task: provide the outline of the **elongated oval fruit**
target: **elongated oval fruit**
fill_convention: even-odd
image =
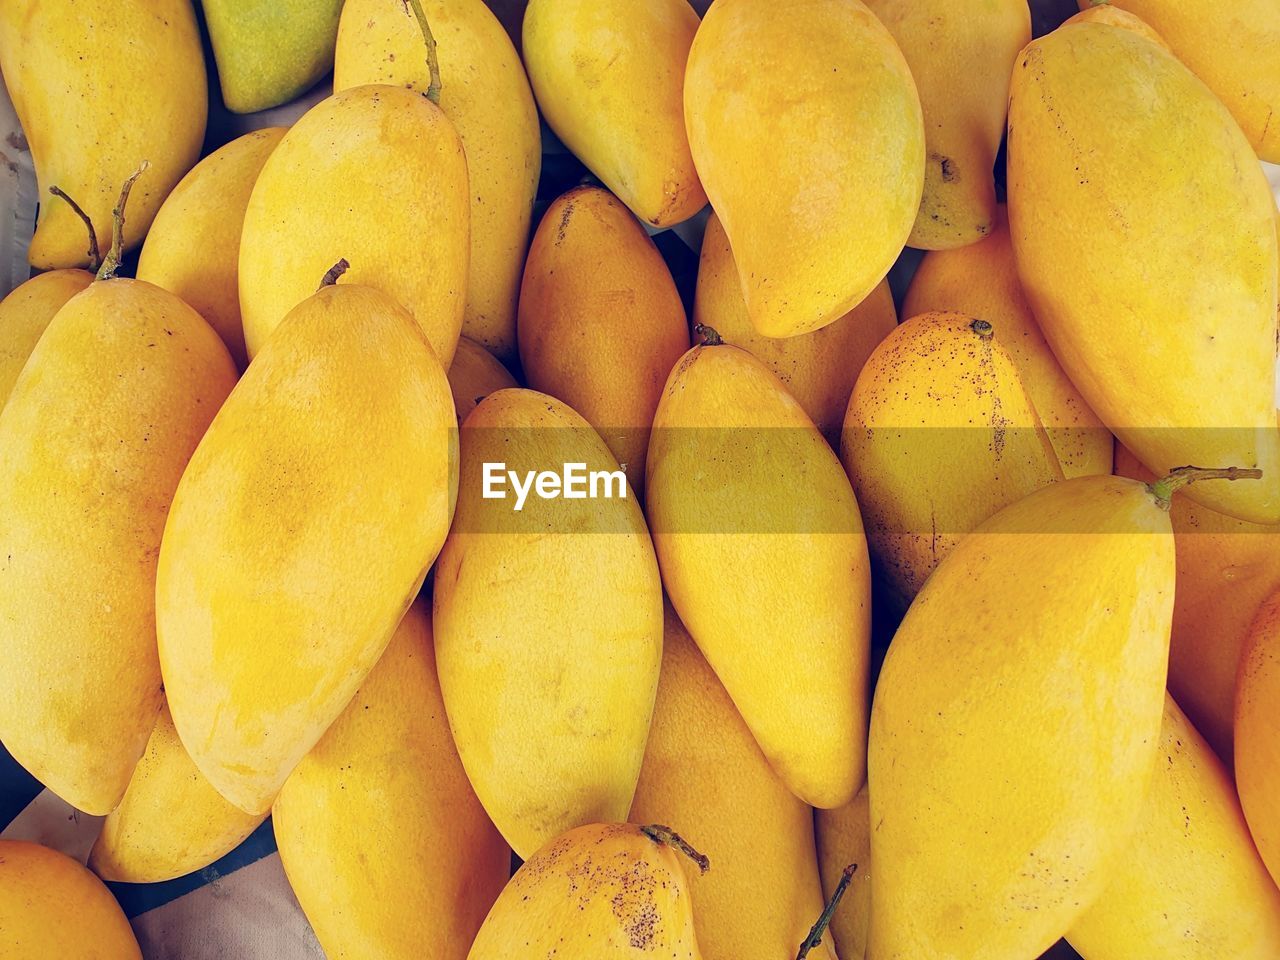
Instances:
[[[459,340],[453,361],[448,370],[448,377],[459,425],[488,393],[517,386],[517,382],[505,366],[483,347],[463,335]]]
[[[92,815],[106,814],[116,806],[145,747],[163,699],[156,652],[155,592],[156,558],[171,499],[194,449],[235,382],[235,367],[216,334],[188,305],[153,285],[125,278],[93,283],[58,310],[21,373],[0,418],[0,622],[6,624],[0,651],[0,740],[25,768],[68,803]]]
[[[239,846],[265,819],[265,814],[246,814],[221,796],[198,770],[180,741],[167,705],[161,711],[142,758],[119,805],[106,817],[89,859],[89,866],[104,881],[155,884],[204,869]]]
[[[798,0],[783,5],[770,0],[717,0],[702,23],[690,52],[684,94],[689,141],[698,172],[733,248],[749,316],[757,332],[781,338],[813,331],[838,319],[862,301],[885,276],[908,238],[919,209],[924,178],[925,136],[919,99],[909,67],[888,31],[859,0]]]
[[[292,888],[328,958],[354,958],[463,960],[485,916],[510,876],[510,851],[487,817],[465,776],[449,731],[435,668],[429,606],[418,600],[409,609],[386,650],[344,712],[290,776],[271,810],[280,857]]]
[[[1158,476],[1180,465],[1261,467],[1263,480],[1239,485],[1210,480],[1191,487],[1189,497],[1215,510],[1255,523],[1280,523],[1280,438],[1275,419],[1277,248],[1274,200],[1248,143],[1221,103],[1171,54],[1132,31],[1097,23],[1075,23],[1029,44],[1014,70],[1009,129],[1009,217],[1019,274],[1042,331],[1064,369],[1099,418]]]
[[[1031,18],[1027,0],[1004,0],[972,5],[957,5],[945,0],[866,0],[867,5],[894,37],[908,63],[919,92],[925,127],[926,157],[922,203],[907,244],[923,249],[949,249],[976,242],[991,232],[997,206],[993,169],[1005,126],[1010,72],[1018,53],[1031,39]]]
[[[688,877],[697,936],[706,960],[774,960],[793,957],[824,905],[816,861],[812,811],[777,778],[725,690],[671,608],[666,607],[662,669],[649,740],[630,818],[633,823],[679,824],[681,836],[715,864],[715,870]],[[830,960],[837,956],[825,941],[808,956]]]
[[[4,933],[4,956],[16,960],[49,957],[75,957],[90,960],[142,960],[142,955],[126,917],[106,886],[79,863],[63,854],[34,843],[0,840],[0,928]]]
[[[815,824],[819,862],[824,892],[828,899],[832,897],[847,866],[855,863],[857,867],[851,882],[831,921],[830,928],[840,960],[865,960],[869,935],[871,900],[871,879],[874,872],[871,860],[871,837],[868,789],[865,783],[853,800],[841,808],[815,811]]]
[[[748,316],[732,251],[718,217],[712,212],[707,222],[700,256],[694,311],[694,325],[710,326],[728,343],[745,349],[766,364],[782,382],[833,447],[838,447],[840,430],[853,386],[871,351],[897,326],[897,316],[888,282],[883,280],[858,306],[834,322],[810,334],[787,338],[766,337],[756,331]]]
[[[521,361],[529,386],[567,402],[600,433],[640,496],[643,489],[645,459],[651,424],[667,374],[691,343],[684,308],[662,255],[626,207],[605,190],[580,186],[557,199],[547,210],[534,237],[522,283],[518,329]]]
[[[286,313],[313,293],[320,278],[341,257],[351,264],[343,282],[374,286],[410,310],[445,369],[450,365],[462,322],[470,248],[468,177],[462,144],[450,120],[423,95],[403,87],[375,84],[345,89],[310,109],[285,135],[263,167],[250,197],[240,246],[239,285],[243,327],[248,354],[254,357]]]
[[[1132,836],[1153,770],[1161,720],[1175,572],[1173,542],[1167,511],[1169,487],[1098,475],[1055,483],[1002,510],[959,543],[937,569],[914,602],[893,639],[877,685],[871,721],[869,767],[873,884],[870,956],[880,960],[905,960],[922,956],[1035,957],[1048,948],[1103,890],[1115,862]]]
[[[1070,929],[1066,937],[1085,960],[1143,960],[1155,956],[1172,960],[1268,960],[1280,955],[1280,894],[1258,856],[1228,771],[1171,698],[1167,696],[1155,768],[1135,834],[1111,870],[1106,889]]]
[[[1280,717],[1275,709],[1280,697],[1280,590],[1264,602],[1251,625],[1240,663],[1234,713],[1234,755],[1236,784],[1253,839],[1273,879],[1280,884],[1280,760]]]
[[[205,132],[208,96],[204,60],[195,14],[190,0],[121,0],[112,4],[74,5],[36,0],[8,0],[0,6],[0,70],[33,156],[41,200],[37,225],[27,256],[38,270],[90,265],[85,225],[66,202],[49,197],[49,188],[56,185],[77,202],[92,220],[99,248],[105,253],[112,235],[112,214],[120,184],[146,160],[151,166],[133,192],[123,234],[126,251],[139,245],[166,195],[198,159]]]
[[[238,287],[239,253],[246,206],[261,169],[287,129],[280,127],[256,130],[229,143],[197,164],[171,192],[156,217],[139,257],[137,276],[179,296],[201,314],[219,334],[241,370],[247,363]]]
[[[93,274],[77,269],[62,269],[40,274],[21,284],[0,301],[0,410],[2,410],[20,373],[43,333],[56,314],[67,301],[87,287],[93,280]]]
[[[930,311],[952,311],[989,321],[997,330],[1000,343],[1008,351],[1047,434],[1066,477],[1111,473],[1113,438],[1067,376],[1045,340],[1023,292],[1017,269],[1004,207],[999,207],[989,236],[982,241],[956,249],[931,252],[924,257],[912,279],[903,304],[903,314],[909,318]]]
[[[997,511],[1064,476],[1011,356],[1003,347],[1003,334],[989,322],[954,313],[926,313],[902,323],[873,353],[856,382],[845,419],[840,452],[865,520],[872,557],[893,598],[905,608],[957,542]]]
[[[649,729],[661,657],[662,597],[657,565],[641,512],[602,439],[580,416],[560,401],[532,390],[502,390],[484,399],[464,422],[458,513],[441,554],[434,579],[434,627],[441,690],[462,763],[485,809],[516,853],[525,858],[564,830],[601,819],[624,819],[632,800]],[[544,475],[580,465],[582,498],[561,497],[559,481],[554,498]],[[513,483],[525,484],[523,501],[510,489]],[[538,473],[544,474],[537,490],[529,488]]]
[[[552,956],[565,960],[700,960],[682,854],[664,843],[665,829],[612,823],[583,825],[549,841],[514,874],[487,917],[469,953],[468,960],[510,960],[514,957]]]
[[[707,203],[687,140],[682,94],[689,51],[700,20],[686,0],[529,0],[523,20],[522,51],[539,108],[552,130],[642,221],[664,228],[689,218]]]
[[[448,530],[457,477],[456,420],[444,370],[409,313],[384,294],[367,286],[328,285],[293,310],[246,372],[195,453],[174,498],[160,554],[156,598],[161,666],[174,723],[196,766],[227,799],[248,813],[264,813],[293,768],[335,720],[378,658],[424,579]]]
[[[1157,32],[1185,64],[1198,75],[1230,111],[1261,159],[1280,164],[1280,124],[1275,121],[1280,109],[1280,8],[1270,0],[1239,0],[1197,12],[1178,0],[1107,0],[1120,9],[1136,15]],[[1081,0],[1081,8],[1102,0]]]
[[[665,585],[675,609],[728,692],[775,771],[797,796],[814,806],[835,807],[850,800],[864,775],[870,616],[870,580],[866,541],[855,495],[835,455],[799,405],[763,363],[741,349],[724,344],[694,347],[682,358],[668,379],[654,422],[647,467],[648,513]]]
[[[470,186],[471,245],[462,332],[505,361],[514,358],[516,346],[516,314],[519,285],[541,165],[541,137],[537,110],[522,63],[504,28],[482,0],[423,0],[423,7],[435,37],[441,74],[440,109],[452,122],[465,149]],[[334,64],[334,91],[366,83],[388,83],[426,91],[429,81],[425,43],[416,20],[403,5],[379,0],[349,0],[343,5]]]

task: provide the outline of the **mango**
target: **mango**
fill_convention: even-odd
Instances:
[[[1161,36],[1146,22],[1128,11],[1115,6],[1108,0],[1089,6],[1083,7],[1080,12],[1067,19],[1064,23],[1096,22],[1131,30],[1165,49],[1170,49]]]
[[[1280,728],[1275,707],[1280,690],[1280,597],[1279,590],[1267,598],[1252,621],[1241,655],[1234,708],[1234,748],[1235,778],[1243,810],[1258,850],[1273,880],[1280,884],[1280,807],[1277,803],[1280,787]]]
[[[452,363],[447,372],[459,425],[485,396],[496,391],[517,386],[517,382],[505,366],[484,348],[464,335],[460,337]]]
[[[483,806],[514,851],[525,859],[564,830],[600,820],[624,819],[631,804],[649,730],[661,658],[662,598],[658,568],[643,517],[604,442],[582,417],[558,400],[530,389],[492,393],[466,418],[461,431],[461,484],[455,521],[439,558],[434,581],[434,630],[441,691],[462,764]],[[484,497],[486,462],[521,476],[571,463],[583,464],[586,471],[616,474],[617,483],[597,486],[597,499],[529,496],[516,511],[513,500]]]
[[[815,824],[819,862],[824,892],[829,899],[834,893],[847,865],[856,864],[857,868],[849,886],[831,920],[830,928],[840,960],[866,960],[869,933],[871,902],[871,837],[868,788],[865,784],[850,803],[836,809],[815,811]]]
[[[837,320],[866,298],[884,278],[908,238],[920,206],[925,168],[925,134],[919,98],[909,67],[889,32],[859,0],[799,0],[781,5],[770,0],[717,0],[706,16],[690,50],[684,92],[689,143],[701,181],[730,241],[751,323],[763,336],[784,337],[810,332]]]
[[[200,444],[178,486],[162,543],[155,591],[160,661],[175,727],[196,765],[222,795],[249,814],[264,814],[291,771],[342,711],[381,654],[435,558],[449,525],[457,482],[457,426],[445,372],[410,314],[380,290],[338,283],[325,287],[294,309],[246,371]]]
[[[67,301],[87,287],[93,279],[93,274],[77,269],[63,269],[40,274],[21,284],[0,301],[0,410],[2,410],[20,373],[43,333],[56,314]]]

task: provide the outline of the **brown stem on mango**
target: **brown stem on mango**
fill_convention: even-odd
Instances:
[[[130,193],[135,182],[150,166],[150,162],[144,159],[135,172],[125,180],[113,211],[112,241],[110,249],[96,274],[96,281],[113,279],[121,263],[123,255],[125,212]]]
[[[723,339],[715,329],[707,325],[701,324],[694,324],[693,331],[696,344],[702,346],[719,346],[724,344]]]
[[[974,319],[970,325],[971,330],[980,338],[984,340],[992,339],[993,331],[993,327],[988,321],[981,319]]]
[[[95,229],[91,219],[79,204],[67,194],[58,186],[54,185],[49,187],[49,193],[61,199],[69,205],[77,217],[82,220],[88,230],[89,245],[88,252],[90,272],[95,272],[101,267],[101,255]]]
[[[805,960],[811,950],[820,944],[833,917],[835,911],[857,869],[857,864],[851,864],[844,869],[839,882],[830,899],[806,938],[800,946],[796,960]]]
[[[1170,510],[1172,495],[1178,490],[1187,485],[1198,481],[1219,479],[1233,481],[1243,479],[1260,479],[1263,475],[1262,470],[1254,468],[1231,467],[1227,468],[1204,468],[1192,466],[1175,467],[1165,478],[1147,484],[1147,488],[1155,498],[1158,506],[1165,511]]]
[[[710,868],[709,858],[696,850],[681,837],[670,828],[662,825],[655,824],[640,827],[641,832],[655,843],[672,847],[687,856],[699,867],[700,873],[705,874]]]
[[[349,262],[346,258],[342,258],[333,265],[323,276],[318,289],[322,291],[325,287],[335,285],[341,276],[345,274],[350,266]]]
[[[427,49],[427,61],[429,73],[429,84],[424,96],[434,104],[439,107],[441,92],[441,80],[436,42],[420,0],[402,0],[407,12],[411,12],[416,18]]]

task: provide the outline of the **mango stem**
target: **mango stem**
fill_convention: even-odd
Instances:
[[[839,882],[830,899],[806,938],[800,946],[796,960],[805,960],[810,951],[819,945],[828,928],[837,907],[852,879],[857,869],[857,864],[850,864],[843,871]]]
[[[441,92],[441,79],[436,42],[420,0],[402,0],[407,12],[411,12],[416,18],[427,48],[427,61],[429,73],[429,82],[425,95],[427,99],[439,107]]]
[[[125,210],[132,187],[138,179],[150,166],[150,162],[144,159],[135,172],[124,181],[113,212],[112,242],[108,253],[96,274],[96,280],[108,280],[114,277],[121,264],[123,253],[125,218]]]
[[[709,869],[710,865],[709,858],[696,850],[669,827],[655,824],[639,827],[642,833],[656,843],[673,847],[688,857],[699,867],[700,873],[705,874]]]
[[[345,258],[341,258],[323,276],[318,289],[322,291],[325,287],[335,285],[341,276],[345,274],[350,266],[349,261]]]
[[[77,217],[84,223],[88,231],[89,245],[88,252],[90,272],[96,273],[101,265],[101,255],[95,229],[91,219],[78,203],[55,184],[48,188],[51,195],[58,197],[68,204]]]
[[[723,339],[715,329],[707,325],[701,324],[695,324],[693,328],[694,337],[697,345],[706,346],[719,346],[724,344]]]
[[[1165,511],[1170,510],[1172,495],[1184,486],[1200,481],[1220,479],[1233,481],[1243,479],[1260,479],[1263,475],[1262,470],[1254,468],[1229,467],[1225,468],[1204,468],[1192,466],[1175,467],[1165,478],[1147,484],[1148,489],[1156,500],[1158,506]]]

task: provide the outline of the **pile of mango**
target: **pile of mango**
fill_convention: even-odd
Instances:
[[[685,0],[528,0],[519,50],[483,0],[362,0],[268,3],[174,0],[3,0],[0,68],[29,142],[43,195],[29,259],[37,273],[0,304],[0,741],[20,764],[75,809],[106,818],[87,867],[39,845],[0,841],[0,958],[130,958],[141,951],[104,881],[156,882],[204,869],[270,817],[286,874],[330,959],[1033,960],[1064,937],[1085,960],[1273,960],[1280,955],[1280,586],[1280,458],[1276,413],[1277,209],[1259,160],[1280,162],[1280,5],[1273,0],[1113,0],[1034,39],[1027,0],[714,0],[702,16]],[[203,23],[229,109],[247,113],[289,100],[332,71],[333,91],[288,127],[250,132],[203,157],[209,94]],[[484,490],[493,463],[522,475],[574,465],[627,478],[623,497],[531,496],[519,510]],[[646,229],[706,224],[691,311]],[[534,215],[542,157],[541,119],[593,175]],[[898,306],[885,278],[907,247],[928,251]]]

